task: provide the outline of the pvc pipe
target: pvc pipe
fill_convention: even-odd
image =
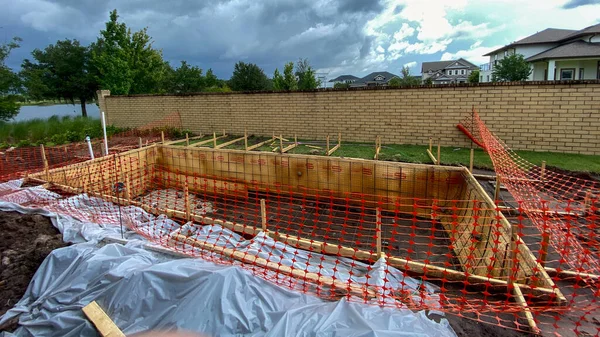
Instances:
[[[105,114],[103,110],[101,113],[101,118],[103,131],[104,139],[104,151],[105,151],[104,155],[108,155],[109,154],[108,147],[107,136],[106,127],[106,123]]]
[[[91,159],[95,159],[94,156],[93,150],[90,137],[88,136],[86,136],[85,140],[87,143]]]

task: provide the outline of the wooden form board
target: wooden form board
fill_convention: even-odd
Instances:
[[[394,202],[399,198],[423,198],[421,212],[427,215],[430,211],[425,207],[434,199],[446,200],[461,199],[466,185],[462,174],[463,168],[433,167],[429,165],[409,164],[331,157],[281,154],[264,152],[251,152],[236,150],[217,150],[206,148],[184,148],[173,146],[158,146],[157,166],[189,176],[207,176],[252,185],[264,186],[283,185],[295,192],[308,194],[327,193],[340,198],[362,199],[373,202],[380,201],[383,208],[394,209]]]
[[[102,309],[95,301],[93,301],[85,306],[82,310],[86,316],[94,325],[99,333],[103,337],[125,337],[125,335]]]

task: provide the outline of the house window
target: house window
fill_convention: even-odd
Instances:
[[[578,79],[581,80],[585,79],[584,78],[584,68],[579,68],[579,75]]]
[[[490,80],[490,75],[487,75],[486,82],[489,82]]]
[[[465,75],[465,71],[467,70],[462,69],[461,72],[462,75]]]
[[[383,81],[385,78],[383,76],[379,75],[375,77],[374,80],[377,81]]]
[[[480,82],[483,82],[483,77],[481,74],[480,78]]]
[[[574,80],[575,78],[575,68],[562,68],[560,72],[560,80]]]

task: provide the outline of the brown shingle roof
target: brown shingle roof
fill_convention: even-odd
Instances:
[[[537,54],[526,59],[526,61],[531,62],[537,61],[545,59],[567,58],[576,57],[600,57],[600,43],[591,43],[583,41],[575,41],[570,43],[564,44]]]
[[[560,41],[571,35],[578,32],[574,30],[549,28],[515,42],[498,49],[483,55],[484,56],[488,56],[513,46],[522,45],[542,43],[551,43]]]

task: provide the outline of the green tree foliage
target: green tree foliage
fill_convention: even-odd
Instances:
[[[5,121],[10,120],[19,113],[19,106],[17,102],[18,97],[17,93],[20,88],[20,81],[18,75],[13,72],[5,63],[12,50],[19,47],[20,38],[16,37],[10,42],[0,45],[0,120]]]
[[[204,77],[202,74],[202,69],[196,66],[189,66],[186,61],[181,61],[181,65],[175,70],[170,69],[166,82],[166,91],[170,93],[184,93],[201,92],[206,86]]]
[[[278,69],[276,68],[274,72],[272,81],[273,83],[273,90],[278,91],[284,90],[284,80],[282,75],[280,74]]]
[[[27,59],[23,61],[21,75],[24,85],[32,97],[47,99],[63,99],[73,104],[78,99],[81,105],[82,116],[87,117],[86,103],[93,98],[98,84],[88,71],[89,65],[89,49],[83,46],[76,40],[67,40],[58,41],[55,45],[48,45],[44,50],[36,49],[32,52],[33,62]]]
[[[294,63],[292,62],[288,62],[290,63],[285,64],[284,69],[283,81],[284,85],[282,90],[287,90],[291,91],[294,90],[298,90],[298,81],[295,74],[294,73]]]
[[[220,83],[219,79],[214,75],[212,69],[209,68],[205,76],[205,84],[206,88],[215,88],[222,87],[222,83]]]
[[[91,47],[91,61],[97,82],[102,89],[109,89],[114,94],[133,94],[158,92],[168,69],[162,57],[162,51],[152,48],[152,39],[148,36],[146,28],[134,33],[124,23],[118,22],[117,10],[113,10],[110,14],[110,18],[97,40]]]
[[[298,90],[312,90],[316,89],[320,86],[321,82],[316,78],[316,74],[314,70],[310,65],[307,59],[300,59],[296,65],[296,71],[295,73],[298,79]]]
[[[402,79],[398,78],[399,77],[394,77],[388,82],[388,86],[393,87],[398,87],[402,86]]]
[[[259,68],[256,64],[240,62],[235,63],[234,71],[230,80],[229,81],[229,85],[233,91],[254,91],[267,90],[268,86],[268,79],[261,68]]]
[[[411,75],[409,67],[405,66],[402,69],[402,71],[401,86],[413,86],[420,85],[420,82],[418,78]]]
[[[424,85],[430,86],[433,85],[433,80],[430,78],[428,78],[424,81]]]
[[[519,54],[512,54],[501,59],[495,67],[492,73],[492,81],[497,82],[503,82],[522,81],[527,80],[532,71],[532,70],[528,62],[526,62],[523,55]]]
[[[480,74],[479,70],[474,70],[469,74],[468,78],[468,82],[471,83],[479,83],[480,75]]]

